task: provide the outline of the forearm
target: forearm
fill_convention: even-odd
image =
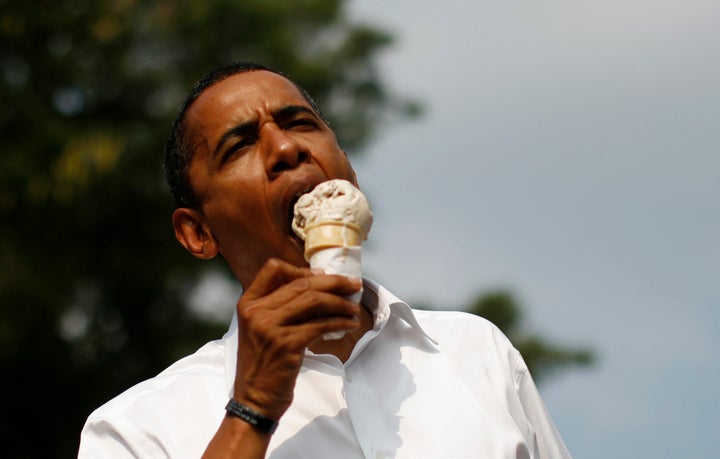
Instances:
[[[203,459],[237,458],[248,459],[264,459],[267,451],[271,436],[270,434],[260,432],[246,422],[234,416],[226,415],[223,420],[218,430],[208,445],[207,449],[203,455]]]

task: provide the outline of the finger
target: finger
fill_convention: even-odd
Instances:
[[[339,275],[326,275],[314,275],[293,280],[281,288],[269,295],[272,299],[282,303],[286,303],[297,297],[305,295],[309,295],[313,292],[320,292],[331,293],[335,295],[345,297],[359,291],[362,285],[360,280]]]
[[[280,326],[292,325],[311,321],[323,318],[355,318],[359,316],[361,310],[359,305],[350,301],[343,297],[330,293],[313,290],[310,290],[287,303],[280,309],[274,312],[277,317],[273,318]]]
[[[308,291],[280,304],[267,298],[259,300],[250,305],[239,308],[238,320],[250,330],[269,339],[273,336],[280,336],[288,332],[287,327],[326,318],[353,319],[358,318],[362,310],[359,305],[335,294],[313,290]]]
[[[356,329],[360,326],[360,321],[359,317],[348,318],[346,317],[318,317],[309,321],[283,328],[286,330],[286,338],[293,343],[288,343],[289,346],[304,349],[312,342],[329,333],[342,331],[349,332]]]
[[[244,295],[247,299],[252,299],[264,297],[282,286],[296,279],[310,276],[314,273],[308,268],[304,267],[298,267],[279,259],[271,258],[262,267],[249,287],[245,290]]]
[[[243,315],[253,315],[256,308],[265,311],[280,309],[287,309],[287,305],[294,302],[298,298],[307,300],[307,304],[315,304],[314,292],[323,293],[329,293],[341,297],[346,297],[360,290],[362,285],[359,279],[336,275],[321,275],[312,275],[295,279],[263,297],[255,298],[247,294],[240,298],[239,308],[244,311]]]
[[[246,331],[243,335],[257,340],[264,343],[283,342],[292,349],[296,346],[303,348],[316,339],[318,335],[303,333],[297,336],[298,330],[296,326],[318,322],[332,324],[340,320],[339,326],[330,331],[355,329],[359,320],[362,310],[360,305],[335,294],[311,289],[280,303],[271,298],[273,295],[260,299],[250,304],[241,304],[238,310],[239,326]],[[291,343],[287,341],[294,335]],[[334,279],[340,281],[344,279]]]

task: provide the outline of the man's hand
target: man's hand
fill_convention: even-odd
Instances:
[[[359,326],[360,306],[343,298],[361,289],[361,280],[334,275],[325,275],[306,268],[300,268],[274,258],[267,262],[237,303],[239,340],[234,397],[272,419],[279,419],[291,403],[296,379],[308,345],[326,333],[354,329]]]
[[[233,397],[268,417],[278,420],[290,406],[296,379],[303,361],[305,350],[312,342],[329,332],[356,329],[359,325],[360,306],[343,298],[361,289],[361,280],[335,275],[326,275],[307,268],[300,268],[276,259],[271,259],[263,267],[237,303],[239,342],[235,383]],[[215,435],[207,447],[203,458],[264,458],[271,436],[255,429],[247,423],[233,416],[225,416]]]

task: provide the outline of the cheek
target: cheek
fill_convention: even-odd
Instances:
[[[358,186],[356,174],[349,161],[343,153],[343,159],[338,163],[338,167],[341,176],[352,183],[356,186]]]
[[[251,164],[243,158],[229,163],[224,168],[209,176],[207,182],[205,201],[210,208],[216,213],[246,213],[251,214],[263,206],[264,190],[262,179],[258,177]]]
[[[347,156],[339,147],[336,143],[329,143],[323,146],[322,152],[325,152],[318,159],[318,161],[329,177],[344,178],[357,186],[355,172]]]
[[[268,225],[268,213],[266,207],[255,200],[245,199],[241,196],[235,196],[227,194],[220,198],[213,200],[206,206],[206,213],[209,223],[216,228],[218,232],[238,231],[243,232],[250,232],[258,227],[262,227]]]
[[[272,240],[277,229],[277,224],[273,217],[272,210],[267,201],[266,190],[260,186],[252,187],[248,184],[237,184],[231,188],[219,189],[214,199],[208,203],[207,216],[211,225],[215,227],[216,235],[222,242],[247,246],[260,241]]]
[[[253,259],[260,255],[261,250],[271,245],[273,227],[266,218],[266,214],[253,207],[246,205],[237,205],[231,209],[227,207],[217,209],[213,216],[208,218],[221,252],[226,259],[233,259],[237,257]]]

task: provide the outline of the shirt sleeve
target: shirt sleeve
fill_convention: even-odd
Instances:
[[[161,457],[166,456],[154,454],[144,448],[129,435],[109,420],[99,419],[89,419],[82,430],[78,455],[78,459],[148,458]]]
[[[514,377],[519,399],[527,421],[535,434],[536,448],[540,459],[571,459],[571,456],[553,422],[542,400],[526,364],[517,350],[517,359],[514,372]]]

